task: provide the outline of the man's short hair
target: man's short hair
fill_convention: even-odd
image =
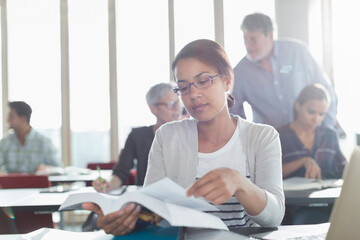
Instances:
[[[15,110],[18,116],[22,117],[26,117],[27,123],[30,123],[31,113],[32,115],[32,110],[30,106],[26,103],[22,101],[12,101],[14,102],[9,102],[9,106],[10,108]]]
[[[273,25],[271,20],[270,17],[264,14],[260,13],[254,13],[248,15],[244,18],[241,26],[241,30],[246,30],[251,32],[255,31],[259,31],[263,33],[267,37],[269,33],[273,31]]]

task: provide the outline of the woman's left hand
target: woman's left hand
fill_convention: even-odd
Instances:
[[[221,204],[225,202],[229,199],[238,191],[241,186],[241,182],[243,177],[239,172],[233,169],[227,168],[219,168],[209,172],[201,178],[196,181],[187,191],[187,196],[202,197],[216,205]]]

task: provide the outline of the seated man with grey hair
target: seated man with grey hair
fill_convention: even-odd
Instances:
[[[136,185],[143,185],[143,183],[147,168],[148,156],[154,137],[155,131],[164,123],[180,119],[182,111],[179,97],[173,92],[173,86],[169,83],[159,83],[150,88],[146,95],[146,101],[152,113],[157,119],[154,125],[135,128],[132,129],[121,152],[119,159],[113,170],[113,174],[111,179],[109,182],[105,181],[101,182],[98,178],[93,182],[93,186],[98,192],[108,191],[119,187],[125,183],[129,176],[131,170],[134,166],[135,159],[137,160],[137,164],[136,168],[137,172],[136,177]]]

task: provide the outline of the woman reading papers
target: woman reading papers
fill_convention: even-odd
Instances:
[[[231,93],[234,79],[232,68],[223,47],[213,41],[207,40],[197,40],[186,45],[177,55],[172,66],[177,85],[173,92],[180,95],[186,109],[193,118],[165,124],[158,129],[149,155],[149,162],[144,185],[149,185],[167,176],[183,187],[188,188],[187,196],[203,197],[208,201],[216,205],[220,211],[212,214],[219,216],[227,226],[276,226],[281,223],[284,212],[284,195],[282,187],[281,160],[280,142],[277,132],[272,127],[248,122],[235,115],[229,115],[229,109],[234,103]],[[84,203],[83,208],[99,213],[98,225],[108,233],[119,235],[127,234],[135,228],[140,207],[130,203],[125,208],[104,216],[98,206],[91,203]]]

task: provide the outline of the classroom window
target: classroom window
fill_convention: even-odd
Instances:
[[[70,99],[70,116],[72,151],[72,165],[85,168],[88,162],[106,162],[110,161],[110,118],[109,89],[108,20],[108,9],[107,1],[89,0],[68,1],[69,35],[69,57]]]
[[[360,40],[360,34],[357,30],[356,23],[360,22],[360,16],[358,13],[360,3],[348,0],[342,1],[332,1],[333,17],[333,45],[334,79],[336,90],[338,97],[338,111],[337,118],[347,134],[346,143],[343,148],[350,154],[356,144],[355,139],[355,133],[360,133],[360,116],[358,112],[358,104],[360,101],[359,88],[360,90],[360,75],[358,69],[358,60],[360,57],[360,48],[359,44]],[[346,27],[350,30],[348,34],[344,34],[344,29]]]
[[[145,96],[150,87],[157,83],[170,81],[169,62],[169,42],[168,19],[168,6],[167,1],[161,1],[134,0],[130,1],[116,1],[116,10],[117,64],[118,98],[119,146],[123,147],[126,139],[132,127],[156,124],[156,118],[152,115],[146,101]]]
[[[204,0],[174,0],[174,4],[175,40],[175,53],[177,53],[188,43],[195,40],[200,39],[208,39],[215,40],[214,25],[214,7],[212,1]]]
[[[2,130],[3,127],[3,113],[2,104],[0,104],[0,124]],[[2,19],[2,16],[1,12],[2,12],[1,10],[3,6],[0,3],[0,19]],[[2,81],[2,72],[3,70],[1,66],[0,70],[0,74],[1,78],[0,78]],[[3,136],[3,131],[0,131],[0,138],[4,137]],[[0,93],[0,99],[2,99],[3,95],[1,90]],[[0,31],[2,34],[2,26],[0,23]],[[2,56],[2,48],[0,48],[0,56]],[[0,63],[2,67],[2,58],[0,58]],[[2,46],[2,41],[0,37],[0,43]]]

